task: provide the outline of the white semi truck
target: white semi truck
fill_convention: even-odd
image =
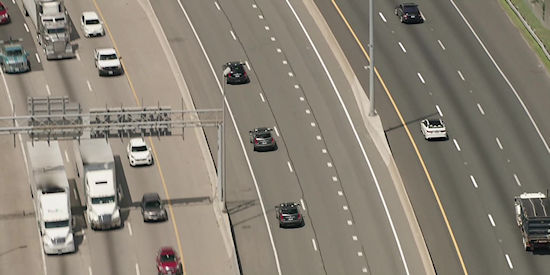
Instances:
[[[73,58],[75,54],[70,35],[71,33],[71,26],[64,4],[62,0],[23,0],[23,6],[25,11],[25,15],[29,16],[35,27],[38,42],[42,47],[48,60],[53,59]]]
[[[84,197],[86,206],[86,219],[91,228],[95,230],[100,229],[104,229],[117,228],[122,226],[119,207],[118,203],[119,199],[118,185],[116,180],[116,176],[114,158],[110,146],[106,140],[100,139],[75,141],[75,157],[77,165],[77,173],[81,180],[85,195]]]
[[[38,141],[33,144],[29,142],[27,144],[27,149],[29,157],[29,179],[36,213],[36,217],[42,241],[44,252],[47,254],[58,254],[75,252],[75,245],[72,230],[72,220],[70,202],[70,192],[69,185],[60,149],[57,141],[51,141],[49,145],[46,141]]]

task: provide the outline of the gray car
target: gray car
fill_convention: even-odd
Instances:
[[[275,207],[277,218],[279,221],[279,227],[301,227],[304,225],[304,221],[303,217],[300,212],[299,208],[300,204],[292,202],[285,202],[287,203],[282,203]]]
[[[263,127],[259,127],[261,128],[256,128],[249,132],[250,138],[250,143],[253,143],[254,147],[254,151],[273,151],[278,149],[277,144],[273,137],[272,138],[271,131],[274,129]]]
[[[158,193],[148,193],[143,195],[141,203],[142,213],[144,222],[155,221],[164,221],[168,219],[167,212],[162,202]]]

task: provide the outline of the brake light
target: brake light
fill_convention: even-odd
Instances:
[[[301,217],[301,214],[298,214],[298,219],[302,218]]]
[[[271,142],[274,143],[274,138],[272,136]]]
[[[228,73],[228,75],[226,76],[231,77],[232,75],[232,73]]]
[[[242,74],[245,76],[247,76],[247,73],[245,72]]]
[[[258,139],[256,137],[254,140],[255,144],[258,144]]]
[[[284,220],[284,218],[282,214],[280,214],[280,220]]]

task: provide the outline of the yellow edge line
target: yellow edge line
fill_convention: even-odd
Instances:
[[[179,235],[179,231],[177,226],[172,204],[171,201],[166,183],[155,146],[151,137],[149,137],[149,141],[151,145],[154,156],[154,160],[156,164],[161,180],[165,195],[168,202],[168,206],[170,214],[174,232],[175,232],[178,249],[182,264],[183,270],[183,274],[187,275],[186,271],[181,242]],[[97,3],[96,0],[92,0],[103,22],[109,36],[113,44],[115,51],[120,55],[119,51],[114,38],[102,13],[102,12]],[[121,59],[121,65],[123,69],[131,90],[133,94],[137,106],[141,106],[136,92],[132,81],[123,61]]]
[[[444,220],[457,254],[464,274],[468,274],[462,255],[452,229],[434,184],[430,174],[415,142],[409,129],[390,92],[378,71],[376,67],[374,69],[378,79],[392,104],[404,128],[411,143],[425,173]],[[330,0],[354,38],[366,58],[370,63],[370,58],[355,32],[334,0]]]

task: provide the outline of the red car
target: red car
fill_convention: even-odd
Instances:
[[[157,269],[159,275],[164,275],[168,274],[173,275],[183,275],[183,267],[179,257],[175,251],[172,247],[164,247],[159,250],[156,259]]]
[[[8,13],[7,12],[7,8],[2,4],[4,3],[0,2],[0,24],[6,24],[10,22],[10,17]]]

